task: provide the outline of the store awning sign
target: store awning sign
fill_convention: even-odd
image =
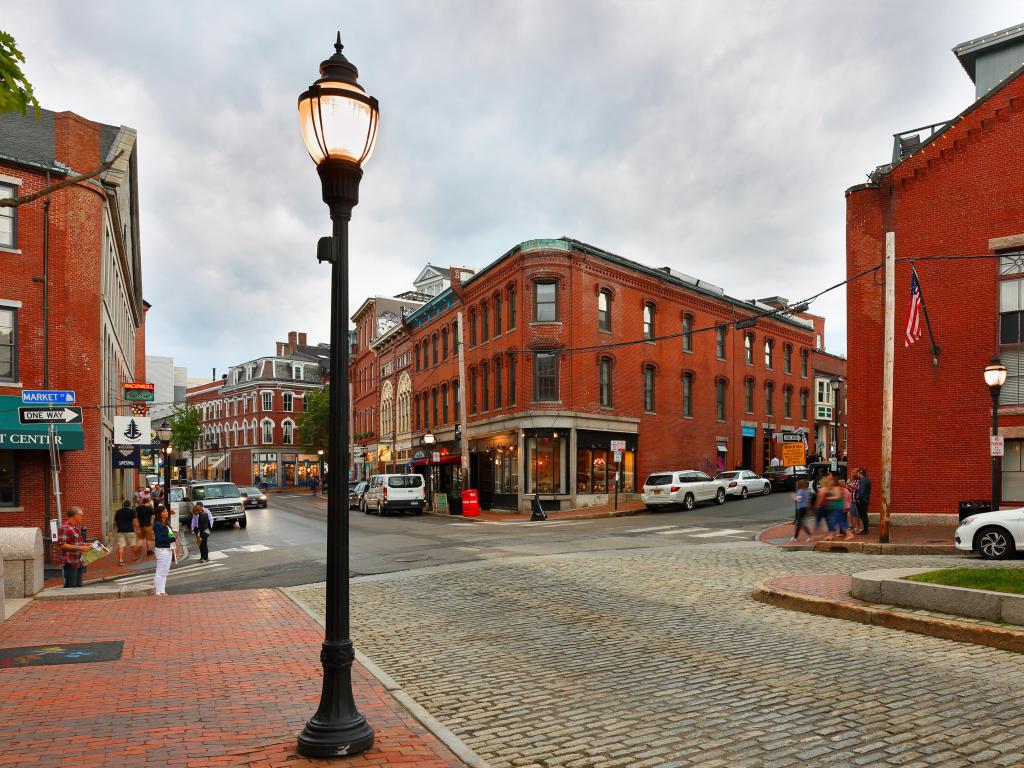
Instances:
[[[141,450],[139,446],[122,446],[116,445],[112,447],[112,467],[115,469],[136,469],[140,468],[141,460]]]
[[[113,437],[115,445],[149,445],[152,439],[151,434],[151,417],[131,416],[114,416],[114,433]]]

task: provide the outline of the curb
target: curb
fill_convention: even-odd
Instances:
[[[985,627],[969,622],[918,615],[910,615],[874,606],[843,603],[772,587],[770,580],[759,584],[751,594],[755,600],[780,608],[920,634],[953,641],[985,646],[1024,654],[1024,631]]]
[[[634,516],[648,514],[648,510],[644,509],[637,510],[622,510],[585,515],[574,515],[567,517],[549,517],[548,522],[554,522],[612,518]],[[478,516],[472,516],[468,517],[446,513],[426,511],[425,514],[442,518],[462,520],[472,522],[530,522],[529,514],[524,513],[520,516],[511,517],[507,520],[491,521]]]
[[[460,760],[469,768],[490,768],[490,764],[478,755],[403,690],[398,683],[359,650],[355,648],[355,658],[422,726],[440,741]],[[282,593],[321,627],[325,626],[324,619],[290,593],[291,588],[277,588]]]

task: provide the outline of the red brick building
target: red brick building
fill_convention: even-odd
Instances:
[[[113,511],[137,483],[136,471],[112,470],[112,418],[125,410],[123,383],[145,380],[145,304],[142,293],[138,216],[138,156],[134,129],[95,123],[73,113],[43,110],[40,116],[0,115],[0,198],[24,196],[118,158],[104,173],[20,206],[0,209],[0,526],[39,526],[47,537],[50,520],[57,520],[53,467],[57,467],[63,507],[82,506],[90,535],[108,537]],[[17,409],[25,389],[73,389],[84,412],[83,423],[57,426],[52,454],[47,427],[19,425]]]
[[[884,272],[853,279],[858,274],[884,262],[886,232],[894,232],[896,258],[895,366],[892,477],[892,513],[954,515],[960,499],[989,499],[991,484],[989,441],[992,402],[982,372],[991,359],[998,356],[1010,371],[999,405],[1000,430],[1007,440],[1002,472],[1004,505],[1024,502],[1024,339],[1021,322],[1024,279],[1024,178],[1016,172],[1024,162],[1024,78],[1019,67],[1024,58],[1024,27],[1018,27],[957,46],[953,51],[976,85],[977,100],[949,121],[896,135],[892,161],[870,173],[868,182],[847,189],[848,354],[851,463],[865,467],[876,480],[871,511],[879,510],[884,298]],[[934,360],[928,335],[907,348],[903,342],[910,298],[911,264],[914,260],[940,354]]]
[[[299,432],[306,394],[322,388],[330,373],[330,348],[328,344],[308,345],[306,333],[291,331],[286,342],[277,342],[276,354],[232,366],[220,380],[188,388],[186,401],[202,409],[202,438],[195,452],[195,477],[203,479],[225,479],[241,485],[263,483],[272,490],[307,486],[318,477],[320,465],[319,446],[303,445]]]
[[[479,489],[483,507],[526,510],[538,493],[547,505],[565,507],[605,502],[614,488],[613,440],[625,442],[621,465],[623,493],[636,493],[649,472],[692,467],[712,473],[736,465],[763,471],[777,451],[778,432],[809,432],[813,423],[811,352],[814,345],[814,323],[763,303],[731,299],[721,288],[667,268],[652,268],[571,239],[525,241],[476,274],[460,279],[405,318],[412,348],[412,469],[427,473],[434,488],[456,495],[460,447],[457,427],[460,398],[465,398],[471,488]],[[465,376],[459,375],[458,344],[464,344]],[[381,418],[381,434],[393,428]],[[425,446],[425,433],[438,441]]]

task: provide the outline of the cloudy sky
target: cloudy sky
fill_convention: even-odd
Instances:
[[[973,101],[973,86],[950,50],[956,43],[1024,21],[1019,3],[942,1],[602,2],[598,0],[380,0],[340,2],[0,2],[3,28],[15,35],[42,106],[139,130],[144,292],[150,303],[147,351],[172,356],[196,377],[267,353],[291,330],[307,331],[311,342],[329,339],[328,267],[315,262],[315,241],[330,230],[315,171],[299,137],[295,104],[341,29],[346,55],[360,69],[360,81],[382,104],[377,151],[367,167],[351,229],[351,301],[405,290],[425,263],[482,267],[522,240],[569,235],[652,266],[668,265],[723,286],[729,294],[746,299],[778,294],[795,300],[843,279],[845,190],[891,156],[892,133],[950,118]],[[811,307],[828,318],[827,349],[845,353],[843,292],[834,292]]]

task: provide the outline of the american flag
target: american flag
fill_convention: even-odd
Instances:
[[[921,337],[922,333],[921,326],[921,311],[922,301],[919,280],[916,272],[916,268],[912,267],[912,277],[910,291],[910,301],[907,324],[905,334],[905,347],[908,347]]]

